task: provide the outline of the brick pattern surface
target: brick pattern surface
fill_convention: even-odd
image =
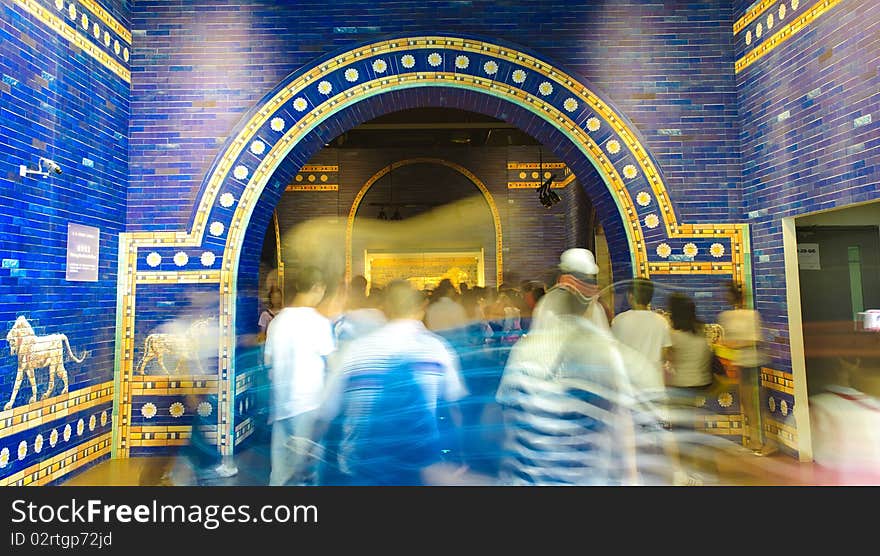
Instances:
[[[632,120],[659,162],[684,221],[725,221],[740,215],[738,129],[731,29],[733,21],[729,3],[720,0],[695,4],[629,0],[615,3],[447,1],[375,3],[361,0],[328,3],[308,1],[289,3],[192,1],[182,6],[156,1],[137,2],[131,9],[134,41],[131,142],[131,181],[128,210],[131,229],[185,229],[193,204],[179,201],[192,198],[215,155],[243,114],[287,75],[327,52],[395,34],[462,33],[493,37],[526,46],[596,84]]]
[[[751,222],[756,303],[764,318],[776,369],[791,371],[781,218],[788,217],[880,198],[877,175],[880,164],[880,142],[878,136],[880,85],[877,69],[880,64],[880,36],[876,31],[876,23],[880,17],[880,4],[868,0],[842,2],[791,39],[769,53],[738,76],[742,127],[743,181],[742,187],[746,220]],[[815,3],[801,1],[799,12]]]
[[[5,262],[0,270],[0,407],[9,400],[16,375],[18,356],[11,354],[5,336],[19,315],[26,317],[37,335],[65,333],[75,354],[88,353],[82,364],[65,357],[71,393],[113,381],[114,359],[118,235],[124,228],[128,171],[129,84],[104,65],[49,28],[11,0],[0,0],[0,199],[0,257]],[[47,416],[22,431],[9,426],[14,410],[27,404],[32,392],[28,380],[24,378],[12,412],[0,412],[0,431],[7,432],[0,437],[0,452],[8,451],[8,460],[0,466],[0,477],[12,477],[23,470],[38,469],[40,464],[110,431],[110,419],[100,415],[112,411],[111,403],[91,407],[83,396],[67,409],[67,417],[55,418],[58,412],[46,407]],[[99,272],[97,282],[67,282],[65,276],[68,222],[100,228]],[[57,11],[53,2],[45,2],[46,7],[96,45],[91,32],[82,30],[82,15],[106,30],[107,25],[80,7],[72,21],[68,10]],[[48,157],[61,165],[62,175],[20,177],[19,168],[22,163],[35,170],[40,157]],[[103,10],[128,27],[128,1],[103,2]],[[36,370],[38,396],[43,394],[48,384],[48,367]],[[67,398],[56,379],[53,399],[61,405]],[[63,431],[69,425],[71,429],[67,440]]]

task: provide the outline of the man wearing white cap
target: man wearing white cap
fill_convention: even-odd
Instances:
[[[560,258],[559,268],[561,272],[556,284],[550,289],[562,289],[580,299],[583,304],[587,306],[584,317],[601,329],[610,331],[608,315],[606,310],[599,299],[599,289],[595,279],[599,269],[593,254],[590,250],[582,248],[572,248],[563,252]],[[552,297],[537,307],[553,310]]]
[[[503,485],[625,485],[641,483],[636,460],[637,435],[633,403],[627,372],[633,353],[614,339],[603,311],[597,302],[598,288],[592,278],[599,272],[592,253],[585,249],[571,249],[562,254],[560,266],[562,275],[537,304],[531,328],[513,347],[495,398],[503,410],[506,434],[499,474]],[[600,318],[594,320],[584,318],[593,305]]]

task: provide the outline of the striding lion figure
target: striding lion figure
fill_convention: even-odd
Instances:
[[[157,333],[149,334],[145,340],[143,355],[137,369],[137,374],[145,374],[148,363],[154,359],[165,374],[171,374],[164,364],[164,357],[169,354],[177,360],[174,373],[178,375],[183,365],[189,366],[189,362],[193,360],[201,375],[205,372],[201,363],[201,353],[204,349],[203,345],[212,330],[213,318],[206,318],[193,322],[188,328],[170,333]]]
[[[37,336],[33,329],[24,316],[19,316],[10,330],[6,338],[10,348],[10,353],[18,356],[18,367],[13,389],[9,402],[5,404],[4,410],[10,409],[13,405],[21,384],[22,378],[26,374],[31,386],[32,395],[28,403],[35,403],[37,390],[34,370],[49,366],[49,382],[47,390],[43,394],[42,399],[46,398],[53,392],[56,375],[63,383],[61,394],[68,392],[68,378],[64,363],[65,347],[72,360],[78,363],[82,362],[89,353],[84,351],[78,358],[72,351],[68,339],[65,334],[56,334],[41,336]]]

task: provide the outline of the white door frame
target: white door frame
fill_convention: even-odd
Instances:
[[[793,411],[797,428],[798,461],[806,462],[813,460],[810,419],[803,331],[803,325],[797,248],[796,217],[792,216],[782,219],[786,290],[790,347],[795,402]]]

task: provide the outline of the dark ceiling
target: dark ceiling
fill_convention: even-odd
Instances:
[[[502,146],[523,145],[540,145],[535,139],[509,124],[491,117],[461,110],[446,108],[416,108],[392,113],[369,121],[338,136],[329,145],[338,148],[446,147]]]

